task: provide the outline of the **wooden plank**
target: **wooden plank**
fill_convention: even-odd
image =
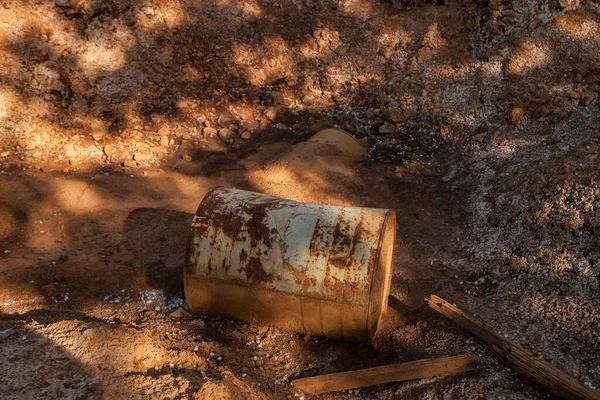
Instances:
[[[477,317],[461,310],[439,297],[434,295],[425,300],[430,307],[459,325],[490,345],[493,350],[512,365],[516,370],[554,394],[569,399],[589,399],[600,400],[600,392],[587,387],[577,379],[553,366],[549,363],[537,357],[517,344],[503,337],[494,331]]]
[[[308,394],[318,394],[392,382],[426,378],[449,375],[470,371],[477,357],[473,355],[467,356],[458,356],[435,359],[427,359],[404,363],[331,374],[297,379],[293,381],[294,386]]]

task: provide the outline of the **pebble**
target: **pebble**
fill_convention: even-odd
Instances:
[[[161,136],[160,141],[160,145],[164,147],[168,147],[169,145],[169,137],[167,136]]]
[[[158,135],[161,136],[169,136],[170,134],[170,130],[166,127],[161,127],[158,131]]]
[[[177,319],[183,318],[189,315],[189,314],[184,308],[180,308],[175,311],[169,314],[170,316],[171,317]]]
[[[264,115],[268,120],[273,121],[276,119],[277,115],[277,109],[273,107],[272,107],[265,110]]]
[[[252,137],[250,132],[249,131],[245,131],[241,134],[241,138],[244,140],[250,140],[251,138]]]
[[[233,118],[231,116],[223,114],[221,114],[218,118],[217,122],[222,126],[227,126],[229,125],[233,122]]]
[[[512,109],[511,114],[511,123],[513,124],[517,124],[524,118],[525,114],[525,112],[523,108],[519,107],[516,107]]]
[[[394,125],[387,123],[379,127],[379,128],[378,132],[381,134],[390,134],[394,132],[395,130],[395,129]]]
[[[192,161],[192,157],[188,154],[183,154],[185,155],[181,155],[183,156],[181,157],[183,161],[190,162]]]
[[[6,339],[15,333],[15,331],[14,330],[9,328],[9,329],[4,330],[0,331],[0,340],[4,340]]]
[[[282,123],[277,123],[274,127],[277,129],[284,130],[288,130],[289,128],[288,126]]]
[[[108,131],[105,125],[102,121],[93,121],[90,127],[92,138],[96,141],[103,139],[103,138],[108,132]]]
[[[217,134],[217,130],[215,128],[209,127],[205,127],[203,130],[203,135],[206,137],[213,137]]]
[[[234,134],[234,133],[231,129],[227,128],[223,128],[219,130],[218,134],[221,139],[226,140],[233,138]]]
[[[109,159],[116,152],[116,148],[114,145],[110,145],[110,144],[103,147],[103,151]]]
[[[5,151],[1,153],[0,152],[0,157],[4,158],[9,156],[10,154],[10,152],[9,151]]]
[[[575,91],[571,91],[569,94],[569,97],[574,100],[580,100],[581,98],[581,94],[579,92]]]
[[[152,152],[148,151],[144,151],[140,152],[136,152],[134,155],[134,160],[138,162],[144,162],[151,161],[154,155]]]
[[[58,289],[54,283],[50,283],[50,284],[45,285],[40,288],[40,293],[45,296],[48,297],[54,297],[58,295],[59,294],[59,290]]]
[[[529,24],[529,30],[532,31],[533,31],[539,27],[542,22],[540,19],[536,18]]]

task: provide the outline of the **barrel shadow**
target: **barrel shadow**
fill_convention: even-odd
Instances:
[[[125,248],[134,256],[133,267],[145,274],[147,284],[154,289],[161,290],[167,298],[183,298],[183,270],[186,247],[190,225],[194,214],[180,211],[160,208],[139,208],[132,211],[128,216],[124,225],[123,239]]]

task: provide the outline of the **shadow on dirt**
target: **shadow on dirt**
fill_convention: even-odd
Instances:
[[[0,314],[0,372],[0,396],[4,399],[61,399],[65,398],[82,399],[103,399],[103,393],[100,381],[91,370],[74,355],[65,350],[62,346],[54,343],[39,331],[40,326],[58,324],[64,321],[90,322],[96,320],[82,313],[74,312],[64,312],[40,309],[21,314]]]

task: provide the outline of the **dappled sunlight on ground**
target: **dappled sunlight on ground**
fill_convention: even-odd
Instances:
[[[599,387],[598,329],[600,269],[598,159],[600,72],[600,19],[597,2],[469,1],[371,0],[203,0],[101,0],[5,1],[0,8],[0,288],[0,328],[19,331],[2,342],[2,368],[16,371],[0,384],[3,399],[42,392],[47,397],[116,398],[270,398],[301,397],[289,382],[299,377],[421,358],[475,352],[483,358],[476,374],[375,387],[327,396],[331,399],[369,398],[484,397],[489,393],[542,399],[544,395],[500,364],[485,347],[442,319],[419,311],[423,296],[435,292],[485,319],[499,331],[591,384]],[[184,301],[181,286],[183,259],[191,218],[204,194],[218,184],[309,202],[395,209],[399,217],[392,292],[412,309],[406,315],[389,312],[375,349],[178,311]],[[306,139],[332,125],[350,132],[371,155],[364,161],[332,152],[307,152]]]

